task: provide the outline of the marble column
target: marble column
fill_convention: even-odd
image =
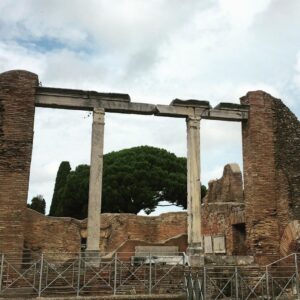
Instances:
[[[193,252],[201,252],[202,248],[201,221],[201,199],[200,166],[200,117],[188,117],[186,121],[187,123],[187,190],[188,226],[188,242],[189,250]]]
[[[87,229],[87,251],[99,251],[100,237],[100,220],[101,204],[102,186],[103,164],[103,155],[104,133],[104,120],[105,114],[104,109],[100,109],[96,108],[98,109],[94,109],[93,115],[92,134],[91,157],[90,169],[89,190],[88,216]]]

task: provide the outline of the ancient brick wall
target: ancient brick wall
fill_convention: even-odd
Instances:
[[[291,221],[300,216],[299,204],[300,198],[300,132],[299,121],[281,101],[262,91],[250,92],[244,97],[240,99],[242,103],[250,105],[250,113],[249,120],[243,124],[243,145],[245,190],[247,241],[252,252],[256,257],[258,261],[267,262],[276,258],[279,254],[279,243],[285,227]]]
[[[202,207],[202,234],[209,236],[225,236],[226,250],[226,254],[231,255],[235,254],[244,255],[248,252],[243,243],[238,243],[241,245],[236,245],[235,240],[235,234],[233,225],[245,223],[244,216],[244,209],[243,188],[242,175],[239,166],[236,164],[229,164],[224,167],[223,176],[219,179],[210,181],[208,192],[205,198]]]
[[[300,249],[300,242],[299,244],[300,236],[300,220],[295,220],[291,222],[284,228],[284,229],[283,233],[281,237],[280,246],[280,252],[282,256],[286,256],[292,253],[299,253]]]
[[[71,252],[78,253],[80,249],[81,238],[80,233],[81,225],[81,221],[72,218],[48,217],[28,208],[26,210],[26,220],[24,224],[24,237],[25,241],[24,243],[25,249],[29,249],[34,252]]]
[[[207,203],[218,202],[244,202],[243,195],[243,188],[242,175],[238,164],[232,163],[234,164],[227,164],[224,168],[223,174],[221,178],[217,180],[213,180],[209,182],[209,191],[207,195]]]
[[[233,225],[236,224],[244,223],[244,205],[239,203],[240,204],[214,203],[210,203],[203,206],[202,213],[202,234],[205,235],[214,237],[215,236],[225,236],[226,252],[227,255],[247,255],[247,250],[244,244],[236,245],[234,242],[234,238]],[[237,246],[239,246],[237,250]]]
[[[178,246],[180,251],[185,251],[187,246],[187,236],[186,213],[168,213],[155,217],[139,216],[132,214],[113,214],[107,213],[101,215],[101,235],[100,248],[101,252],[123,251],[130,252],[135,252],[135,246],[150,245],[174,245]],[[80,221],[72,218],[54,217],[45,216],[27,208],[25,228],[25,247],[33,252],[78,252],[80,249],[81,238],[86,238],[86,232],[87,224],[86,220]]]
[[[11,71],[0,74],[0,252],[18,252],[21,256],[23,247],[24,214],[26,206],[27,198],[30,166],[32,150],[34,115],[35,88],[38,84],[38,79],[36,75],[32,73],[24,71]]]
[[[102,252],[113,251],[118,247],[122,245],[129,240],[136,241],[138,246],[138,241],[145,241],[151,243],[163,243],[170,238],[187,233],[186,213],[182,212],[176,213],[167,213],[156,217],[140,216],[133,214],[111,214],[107,213],[101,215],[101,239],[100,248]],[[134,246],[131,250],[134,251]]]
[[[281,224],[287,226],[287,221],[299,219],[300,221],[300,122],[292,112],[278,98],[273,101],[273,109],[274,113],[273,117],[275,142],[275,162],[278,193],[278,204],[279,208],[278,211]],[[281,225],[280,231],[281,235],[283,230]]]

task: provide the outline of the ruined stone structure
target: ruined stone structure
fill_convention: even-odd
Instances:
[[[249,93],[241,99],[241,103],[250,105],[249,120],[243,124],[243,157],[244,161],[245,199],[245,210],[247,237],[247,243],[251,253],[255,254],[257,258],[261,256],[264,263],[265,257],[278,256],[279,252],[281,238],[286,227],[290,223],[299,218],[300,214],[300,139],[300,126],[299,122],[293,113],[279,100],[262,91],[253,93]]]
[[[222,178],[215,180],[209,182],[209,188],[202,207],[202,220],[203,226],[202,235],[203,233],[205,243],[204,248],[206,254],[217,253],[231,255],[244,255],[248,254],[245,242],[246,238],[245,227],[245,216],[244,211],[245,207],[243,193],[243,188],[242,175],[239,166],[236,164],[230,164],[225,166]],[[214,249],[214,238],[224,239],[224,249]]]
[[[143,114],[184,118],[187,124],[188,209],[187,218],[188,254],[197,258],[204,250],[208,253],[247,254],[254,255],[257,262],[264,263],[290,251],[295,248],[300,235],[297,223],[300,217],[300,125],[297,119],[281,101],[261,91],[251,92],[241,99],[241,104],[221,103],[213,109],[207,101],[188,100],[184,101],[176,99],[169,105],[155,105],[131,102],[129,95],[39,87],[37,75],[24,71],[12,71],[0,74],[0,252],[17,251],[21,255],[25,240],[34,247],[36,237],[26,238],[33,232],[42,227],[45,221],[50,228],[66,223],[69,231],[74,232],[69,243],[77,249],[79,241],[82,237],[82,225],[72,220],[43,219],[39,216],[31,219],[25,216],[31,213],[25,210],[27,195],[33,136],[34,107],[77,109],[93,111],[93,121],[89,201],[89,214],[87,224],[87,250],[97,251],[104,249],[100,237],[105,240],[105,234],[100,229],[100,224],[105,224],[105,215],[100,219],[103,150],[104,136],[104,115],[111,112]],[[244,192],[242,186],[241,175],[236,165],[225,166],[223,178],[210,184],[210,190],[201,209],[200,198],[200,119],[206,119],[242,122],[244,173]],[[160,238],[152,243],[170,240],[183,233],[178,228],[165,239]]]
[[[29,179],[30,166],[32,150],[34,113],[35,105],[35,90],[38,83],[38,79],[36,75],[28,72],[16,71],[1,74],[0,79],[0,251],[14,251],[22,253],[24,238],[23,231]]]
[[[163,246],[177,246],[180,252],[185,252],[187,248],[187,225],[185,212],[179,212],[177,213],[167,213],[157,217],[138,216],[133,214],[114,214],[106,213],[101,215],[101,224],[99,233],[101,236],[99,247],[101,253],[110,253],[111,256],[114,252],[126,252],[130,255],[135,252],[135,246],[142,246],[152,245]],[[28,208],[26,210],[24,233],[25,247],[31,254],[44,252],[61,253],[65,252],[74,253],[79,252],[87,237],[87,219],[80,221],[72,218],[60,217],[48,217]]]

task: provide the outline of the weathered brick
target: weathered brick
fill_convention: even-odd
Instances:
[[[102,253],[115,251],[126,252],[135,252],[135,246],[152,245],[174,245],[178,246],[180,251],[185,251],[187,246],[187,237],[186,233],[187,229],[186,221],[187,217],[185,212],[179,212],[177,213],[168,213],[155,217],[139,216],[132,214],[114,214],[106,213],[101,215],[101,232],[100,249]],[[25,247],[32,252],[52,252],[59,253],[68,252],[77,253],[80,249],[81,238],[86,238],[86,233],[87,223],[86,219],[81,221],[72,218],[60,217],[49,217],[41,214],[30,209],[26,209],[26,220],[24,225]]]
[[[285,227],[292,221],[300,218],[300,124],[295,116],[281,101],[262,91],[248,92],[245,97],[241,98],[241,104],[250,104],[250,113],[249,120],[243,124],[243,151],[245,192],[245,207],[247,234],[247,242],[252,254],[261,262],[267,262],[279,255],[279,245]]]
[[[35,74],[24,71],[11,71],[0,74],[0,252],[17,252],[22,255],[23,243],[24,214],[27,198],[30,166],[32,150],[34,114],[35,89],[38,83],[38,78]]]

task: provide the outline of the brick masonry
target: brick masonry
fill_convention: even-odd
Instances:
[[[245,223],[244,210],[243,185],[241,172],[238,164],[229,164],[224,167],[223,176],[219,179],[210,181],[208,192],[202,205],[202,234],[205,236],[224,236],[226,243],[226,255],[246,255],[247,250],[244,244],[236,245],[234,237],[233,225]]]
[[[250,105],[249,119],[242,124],[244,172],[244,204],[240,174],[227,166],[221,179],[210,183],[210,190],[203,206],[202,224],[203,234],[225,234],[227,242],[227,253],[232,255],[236,250],[233,239],[234,231],[232,226],[245,223],[247,234],[246,247],[248,254],[254,254],[257,262],[265,263],[295,248],[300,237],[299,227],[294,221],[300,219],[300,125],[294,114],[279,100],[262,91],[250,92],[241,99],[241,103]],[[35,251],[52,250],[65,251],[77,251],[80,246],[80,239],[86,235],[86,223],[67,218],[60,219],[44,217],[28,211],[26,207],[33,137],[35,89],[38,84],[38,75],[25,71],[10,71],[0,74],[0,252],[22,252],[25,237],[25,246]],[[160,244],[172,245],[178,242],[180,250],[186,249],[186,213],[180,214],[167,214],[160,217],[151,218],[125,214],[119,215],[105,214],[102,219],[101,228],[101,251],[111,251],[116,249],[133,250],[135,245]],[[236,230],[241,230],[237,225]]]
[[[223,175],[220,179],[215,180],[211,180],[208,185],[209,185],[209,191],[206,198],[208,203],[217,202],[238,202],[236,203],[244,202],[243,195],[243,187],[242,174],[239,167],[235,162],[231,164],[227,164],[224,168]]]
[[[182,212],[176,213],[168,213],[155,217],[139,216],[132,214],[112,214],[106,213],[101,215],[101,231],[100,248],[102,253],[115,251],[126,252],[135,252],[135,246],[156,245],[172,246],[177,245],[180,251],[185,251],[187,247],[187,236],[186,213]],[[86,219],[81,221],[71,218],[46,216],[27,208],[24,234],[25,238],[25,247],[33,253],[50,252],[54,252],[58,253],[67,252],[76,253],[80,250],[81,238],[86,238],[86,232],[87,224]]]
[[[245,97],[241,98],[241,103],[250,105],[250,116],[248,121],[244,123],[242,131],[243,141],[244,179],[245,208],[247,235],[247,241],[250,251],[256,257],[257,261],[263,263],[274,259],[279,256],[280,241],[285,227],[295,219],[299,219],[300,215],[299,205],[300,200],[300,124],[295,116],[281,101],[262,91],[248,92]]]
[[[11,71],[0,74],[0,252],[15,252],[22,253],[23,245],[23,237],[24,221],[27,198],[33,136],[35,89],[38,83],[38,78],[35,74],[25,71]]]

